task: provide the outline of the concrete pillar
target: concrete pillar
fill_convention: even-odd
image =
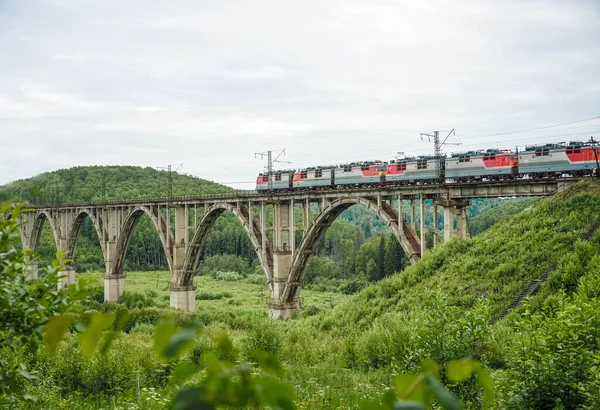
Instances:
[[[423,196],[424,195],[420,195],[419,201],[420,203],[420,225],[421,247],[421,257],[425,254],[426,248],[426,223],[425,204],[425,200]]]
[[[265,216],[264,201],[261,201],[260,208],[260,219],[261,241],[261,251],[263,259],[264,260],[266,260],[266,241],[267,235],[266,237],[265,220]]]
[[[38,279],[38,268],[39,264],[38,261],[31,261],[26,265],[25,270],[25,280],[28,281],[34,280]]]
[[[114,272],[117,255],[117,241],[120,233],[120,229],[118,211],[116,208],[111,208],[106,210],[105,215],[105,239],[106,253],[105,258],[106,276],[118,274],[122,274],[122,272]]]
[[[305,237],[310,225],[310,203],[308,197],[303,204],[302,206],[303,216],[303,221],[302,219],[303,224],[302,229],[304,236]]]
[[[466,239],[467,229],[466,207],[457,207],[456,209],[457,225],[456,235],[461,239]]]
[[[174,226],[175,229],[174,242],[172,249],[172,266],[170,290],[170,306],[179,309],[186,311],[193,311],[195,308],[195,297],[196,293],[193,283],[188,283],[181,285],[185,272],[183,272],[188,242],[189,242],[189,232],[187,224],[188,217],[188,210],[186,206],[177,205],[174,210],[175,217]],[[167,238],[169,232],[167,230]]]
[[[116,275],[104,275],[104,298],[105,302],[115,303],[124,292],[125,288],[125,275],[121,274]]]
[[[67,268],[59,272],[58,283],[58,288],[59,290],[69,286],[69,285],[74,284],[76,283],[75,276],[75,270],[69,267],[67,267]]]
[[[172,272],[173,276],[179,278],[184,265],[186,251],[189,238],[189,231],[187,228],[187,208],[183,206],[175,206],[175,242],[173,246],[173,264],[172,264],[174,272]],[[167,239],[169,236],[167,230]],[[176,280],[172,282],[178,283]]]
[[[289,239],[289,244],[292,254],[292,261],[294,256],[296,247],[295,240],[295,231],[294,210],[294,200],[292,199],[290,200],[289,219],[289,230],[290,234]]]
[[[249,201],[248,204],[248,218],[249,230],[252,232],[254,230],[253,219],[253,210],[251,201]]]
[[[443,207],[444,211],[444,241],[448,241],[453,235],[454,227],[454,219],[453,221],[454,215],[451,206],[445,206]]]
[[[438,243],[438,231],[439,233],[438,226],[438,214],[437,205],[434,199],[433,204],[433,230],[432,228],[433,236],[433,248],[437,247]]]
[[[271,318],[281,318],[285,319],[289,318],[293,311],[300,311],[297,298],[290,302],[281,300],[283,293],[291,268],[293,259],[291,235],[293,235],[292,208],[292,202],[276,202],[274,206],[273,247],[273,285],[271,291],[271,299],[268,303]]]
[[[195,303],[196,287],[191,285],[187,286],[179,286],[171,284],[170,289],[170,306],[178,309],[190,312],[195,310]]]
[[[416,219],[415,202],[414,198],[410,198],[410,228],[412,229],[413,233],[416,233]]]
[[[403,202],[402,198],[399,194],[398,197],[398,205],[397,203],[398,208],[397,213],[398,211],[398,228],[402,234],[404,231],[404,226],[403,222],[404,218],[403,209]]]

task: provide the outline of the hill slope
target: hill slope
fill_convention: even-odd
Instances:
[[[600,182],[586,180],[563,192],[540,202],[524,212],[500,222],[474,238],[461,241],[453,240],[427,253],[419,263],[408,268],[403,272],[366,289],[321,319],[330,323],[326,325],[341,329],[357,325],[362,329],[370,327],[375,319],[391,312],[412,312],[422,304],[423,296],[433,289],[439,289],[446,297],[450,306],[472,308],[480,301],[489,306],[489,315],[496,315],[510,303],[531,280],[539,277],[555,264],[559,264],[572,253],[576,242],[600,220]]]
[[[544,199],[522,213],[501,222],[471,239],[450,241],[427,253],[421,261],[402,272],[368,287],[326,312],[300,321],[290,331],[287,341],[290,354],[300,355],[302,362],[315,366],[325,359],[346,369],[368,372],[380,369],[398,374],[419,371],[421,363],[428,358],[442,364],[454,359],[474,357],[492,372],[498,400],[494,408],[528,409],[565,408],[600,408],[600,399],[597,394],[600,383],[597,366],[600,355],[600,318],[598,311],[600,300],[600,181],[585,180],[557,195]],[[548,276],[536,293],[497,324],[488,324],[533,280],[547,272]],[[472,381],[450,386],[452,391],[473,408],[481,408],[481,392]]]

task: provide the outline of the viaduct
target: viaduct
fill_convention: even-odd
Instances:
[[[326,230],[343,211],[354,205],[360,204],[375,213],[387,226],[400,243],[409,260],[415,264],[426,251],[425,233],[433,233],[434,247],[438,242],[438,237],[447,240],[452,237],[464,238],[466,234],[466,208],[471,198],[529,196],[546,196],[559,191],[575,180],[562,178],[558,179],[499,181],[369,188],[337,189],[317,191],[258,192],[244,191],[228,194],[209,195],[50,205],[37,205],[20,215],[22,246],[34,250],[38,245],[43,224],[47,220],[52,230],[57,248],[68,258],[74,257],[78,234],[85,218],[90,218],[98,235],[106,267],[104,278],[104,300],[115,303],[124,290],[126,277],[123,268],[128,246],[135,226],[143,214],[148,215],[156,228],[163,246],[171,275],[170,290],[170,306],[192,312],[195,308],[195,294],[194,277],[206,236],[218,217],[224,212],[233,213],[247,233],[255,250],[270,290],[270,299],[267,303],[272,318],[287,318],[295,311],[300,312],[301,306],[299,297],[305,269]],[[75,282],[75,271],[71,263],[60,275],[59,288]],[[429,208],[438,222],[438,208],[443,212],[443,231],[439,231],[436,223],[431,227],[426,225],[426,213]],[[28,273],[30,279],[37,278],[37,262],[30,262]],[[302,212],[302,226],[296,226],[294,215]],[[434,199],[433,208],[425,207],[425,199]],[[297,244],[296,231],[301,231],[301,240]]]

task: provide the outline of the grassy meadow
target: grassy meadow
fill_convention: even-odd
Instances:
[[[214,278],[208,275],[195,277],[196,295],[196,311],[213,311],[217,310],[230,312],[236,315],[267,315],[266,303],[269,297],[269,289],[261,275],[249,275],[245,277],[234,276],[235,280],[226,280]],[[170,290],[169,292],[170,275],[169,271],[138,271],[134,272],[126,272],[125,293],[155,294],[155,307],[169,307]],[[309,315],[332,309],[350,296],[341,293],[318,291],[307,289],[301,289],[301,299],[304,311]],[[103,273],[98,272],[82,274],[96,278],[98,284],[103,283]]]

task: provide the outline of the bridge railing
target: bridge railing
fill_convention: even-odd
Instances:
[[[29,204],[33,208],[74,207],[97,206],[115,206],[157,203],[191,202],[195,201],[228,200],[232,199],[241,200],[285,195],[310,194],[339,194],[355,192],[359,192],[364,195],[373,194],[389,191],[409,191],[417,189],[433,189],[437,185],[437,189],[444,188],[471,186],[484,184],[488,185],[498,185],[511,184],[515,185],[572,181],[577,178],[538,178],[534,179],[522,179],[506,181],[477,181],[446,184],[422,184],[374,187],[349,187],[319,190],[270,191],[238,190],[231,192],[191,195],[128,198],[105,200],[95,200],[83,202],[57,202],[42,204]]]

